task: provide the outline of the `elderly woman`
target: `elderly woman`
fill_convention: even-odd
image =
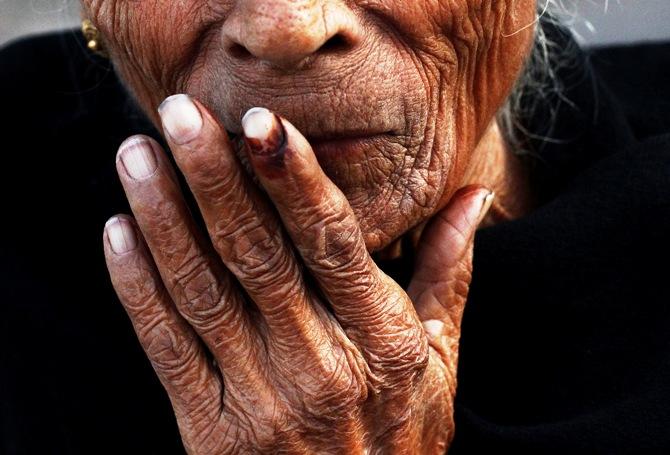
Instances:
[[[570,38],[547,16],[547,5],[528,0],[344,1],[340,0],[150,1],[84,0],[87,40],[68,34],[27,40],[0,53],[4,106],[6,220],[3,224],[3,366],[1,382],[3,448],[6,453],[170,453],[184,450],[192,454],[247,453],[472,453],[479,450],[627,452],[633,449],[669,450],[670,293],[664,283],[668,253],[669,138],[660,136],[667,122],[630,119],[630,105],[609,89]],[[641,63],[651,50],[645,48],[609,73]],[[143,351],[139,350],[117,302],[126,310]],[[662,113],[662,106],[647,98],[647,112]],[[108,217],[103,236],[104,262],[98,229]],[[169,400],[149,371],[149,361]]]

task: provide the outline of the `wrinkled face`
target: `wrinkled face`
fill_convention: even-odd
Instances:
[[[370,249],[379,249],[435,213],[461,184],[475,147],[520,74],[532,39],[536,0],[83,0],[84,14],[98,26],[118,72],[139,103],[158,126],[156,108],[167,95],[186,92],[202,101],[214,111],[229,132],[239,134],[241,117],[250,107],[264,106],[286,117],[309,139],[326,174],[343,190],[357,215]]]

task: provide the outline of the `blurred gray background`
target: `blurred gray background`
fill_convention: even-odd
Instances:
[[[663,40],[670,40],[670,0],[557,0],[562,2],[571,13],[572,26],[579,40],[588,45],[595,45],[611,43]],[[74,26],[79,23],[79,0],[0,0],[0,45],[15,37],[26,34]]]

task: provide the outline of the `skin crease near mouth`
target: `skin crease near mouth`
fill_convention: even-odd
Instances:
[[[448,202],[457,189],[471,183],[486,185],[497,193],[492,220],[520,216],[530,207],[522,185],[509,183],[524,181],[522,166],[506,150],[494,118],[518,77],[526,59],[534,32],[535,0],[437,0],[417,3],[403,0],[278,0],[149,2],[108,0],[83,0],[83,15],[92,19],[101,32],[113,62],[126,86],[155,124],[159,125],[156,108],[166,96],[184,92],[204,103],[228,130],[237,136],[241,131],[241,115],[253,106],[262,106],[284,117],[314,142],[319,162],[328,177],[342,190],[353,208],[370,251],[396,251],[399,237],[416,231]],[[355,136],[362,139],[346,141],[338,153],[336,141],[320,140]]]

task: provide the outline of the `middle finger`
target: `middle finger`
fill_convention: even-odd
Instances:
[[[215,248],[226,266],[236,277],[262,313],[275,342],[286,346],[290,349],[315,343],[320,344],[323,331],[316,313],[319,309],[310,301],[298,262],[286,241],[281,224],[266,200],[252,183],[235,155],[225,131],[204,106],[186,95],[175,95],[167,99],[159,109],[170,148],[195,197]]]

